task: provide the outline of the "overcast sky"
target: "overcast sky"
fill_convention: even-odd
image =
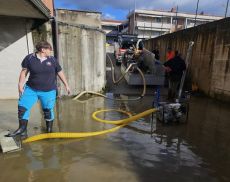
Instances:
[[[98,11],[102,12],[105,18],[114,19],[124,20],[129,11],[134,9],[135,4],[135,0],[55,0],[55,8],[75,9],[80,10],[89,10]],[[197,0],[136,0],[136,8],[139,9],[165,10],[168,11],[173,7],[178,6],[178,12],[184,12],[195,13],[196,9]],[[206,14],[217,15],[224,16],[227,0],[200,0],[198,12],[199,13],[203,11]],[[229,11],[230,12],[230,8]]]

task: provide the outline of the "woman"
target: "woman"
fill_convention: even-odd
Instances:
[[[56,81],[56,76],[58,75],[62,82],[65,86],[67,92],[70,94],[70,89],[67,82],[64,74],[61,67],[55,58],[51,54],[52,48],[50,44],[45,41],[41,41],[36,46],[36,52],[32,54],[27,55],[22,62],[22,69],[19,78],[18,88],[19,94],[18,108],[18,112],[19,128],[7,136],[12,137],[18,135],[23,136],[27,136],[27,124],[29,119],[30,111],[33,105],[39,100],[40,100],[44,115],[44,119],[46,120],[46,130],[48,133],[52,132],[52,128],[54,119],[54,107],[56,100],[56,92],[57,88]],[[25,85],[25,80],[28,73],[30,73],[28,80]]]

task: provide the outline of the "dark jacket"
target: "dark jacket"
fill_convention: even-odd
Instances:
[[[168,67],[172,70],[169,73],[169,79],[171,79],[173,81],[179,81],[181,78],[184,70],[186,69],[186,65],[184,60],[179,56],[175,56],[175,57],[171,59],[164,63],[165,68],[166,67]]]
[[[156,60],[160,60],[160,57],[159,50],[155,49],[156,50],[153,50],[154,55],[155,53],[155,58]]]

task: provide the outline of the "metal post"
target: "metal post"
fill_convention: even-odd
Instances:
[[[160,86],[158,85],[157,84],[154,96],[153,104],[152,104],[154,108],[158,108],[159,107],[160,97]]]
[[[178,27],[178,6],[177,4],[176,11],[176,18],[175,31],[177,31]]]
[[[188,19],[186,17],[185,29],[187,29]]]
[[[134,0],[134,21],[133,30],[133,34],[135,34],[135,27],[136,29],[135,25],[136,21],[136,16],[135,12],[136,8],[136,0]]]
[[[187,53],[185,62],[186,64],[186,69],[183,73],[180,84],[178,95],[178,99],[175,101],[179,102],[180,101],[183,88],[185,79],[187,72],[189,64],[190,59],[192,54],[192,50],[194,43],[192,40],[190,43],[189,41],[189,47]]]
[[[25,32],[26,36],[27,50],[28,55],[30,53],[29,48],[28,37],[27,24],[27,20],[25,20]]]
[[[162,20],[161,27],[161,31],[160,35],[164,34],[163,33],[163,29],[162,31],[163,27],[163,15],[162,13],[161,22]]]
[[[225,13],[225,19],[227,16],[228,9],[229,1],[230,0],[227,0],[227,3]]]
[[[150,38],[152,38],[153,30],[152,22],[153,20],[151,18],[151,34]]]
[[[153,135],[153,123],[154,117],[154,113],[152,113],[151,116],[151,124],[150,122],[151,126],[151,130],[150,132],[151,134],[151,138]]]
[[[143,40],[145,37],[145,21],[144,23],[144,27],[143,36]]]
[[[171,21],[170,30],[170,34],[172,32],[173,24],[173,16],[171,16]]]
[[[195,16],[194,28],[196,25],[197,16],[199,4],[199,0],[197,0],[196,15]]]

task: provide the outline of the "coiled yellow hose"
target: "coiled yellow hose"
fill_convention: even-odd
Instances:
[[[151,109],[150,109],[138,114],[133,116],[129,113],[125,111],[117,110],[102,110],[96,111],[92,114],[92,118],[97,121],[100,122],[111,124],[114,124],[119,125],[113,128],[105,130],[93,132],[87,132],[73,133],[66,132],[50,133],[46,133],[33,136],[28,138],[22,141],[24,142],[21,143],[27,143],[36,141],[41,140],[47,139],[62,138],[80,138],[96,136],[113,132],[117,130],[131,122],[139,119],[152,113],[157,111],[157,109],[153,109],[155,108]],[[97,117],[97,114],[104,112],[111,112],[109,111],[114,111],[121,112],[129,116],[129,117],[125,119],[112,121],[110,120],[104,120]]]

